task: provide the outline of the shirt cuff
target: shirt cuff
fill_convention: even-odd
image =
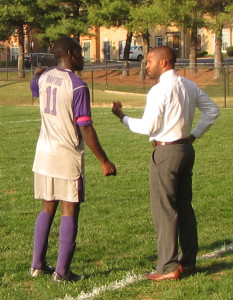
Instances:
[[[125,115],[122,120],[123,124],[128,127],[129,127],[128,123],[129,119],[129,117]]]
[[[203,135],[199,132],[199,130],[195,128],[191,133],[194,137],[198,139],[199,138]]]

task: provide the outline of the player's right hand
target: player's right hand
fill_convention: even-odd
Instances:
[[[46,70],[43,68],[37,67],[34,72],[35,75],[41,74]]]

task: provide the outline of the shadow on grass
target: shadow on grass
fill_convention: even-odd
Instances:
[[[213,243],[209,245],[207,245],[200,247],[199,251],[216,251],[216,249],[221,249],[219,248],[227,247],[227,246],[232,244],[233,242],[233,240],[229,239],[224,239],[226,240],[220,240],[216,241]]]
[[[13,81],[15,82],[11,82],[1,85],[0,84],[0,88],[6,87],[7,86],[17,84],[21,82],[18,81]]]
[[[223,271],[229,270],[233,268],[233,262],[219,261],[220,262],[215,261],[205,267],[197,267],[197,272],[200,273],[206,273],[208,275],[219,273]]]

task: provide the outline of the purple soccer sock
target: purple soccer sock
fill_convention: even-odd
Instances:
[[[67,276],[73,256],[75,249],[76,244],[75,241],[77,233],[78,227],[78,221],[76,217],[67,216],[63,216],[61,220],[60,226],[60,230],[59,235],[60,233],[59,244],[59,251],[56,269],[56,272],[63,277]]]
[[[32,267],[34,268],[41,269],[46,263],[46,255],[48,244],[48,237],[53,219],[54,216],[49,214],[49,213],[42,211],[41,211],[37,218],[35,225],[34,240],[34,247],[33,256]]]

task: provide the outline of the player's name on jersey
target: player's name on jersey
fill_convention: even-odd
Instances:
[[[48,76],[46,80],[47,83],[49,83],[59,86],[61,86],[63,80],[64,79],[59,77],[48,75]]]

